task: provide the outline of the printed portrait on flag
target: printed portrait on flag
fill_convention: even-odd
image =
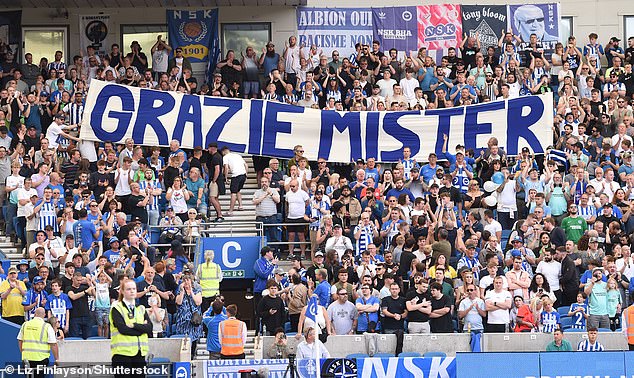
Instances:
[[[523,42],[530,42],[530,34],[535,34],[539,42],[551,42],[559,40],[559,17],[558,4],[554,3],[548,4],[509,5],[510,26],[515,35],[519,35]]]

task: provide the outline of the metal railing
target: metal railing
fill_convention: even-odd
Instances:
[[[201,237],[228,236],[238,236],[248,234],[255,232],[257,236],[262,236],[264,232],[262,222],[239,220],[227,222],[205,222],[193,227],[185,224],[161,226],[159,225],[149,226],[151,234],[153,230],[161,236],[164,230],[176,228],[181,230],[180,236],[186,237],[182,233],[182,229],[192,227],[193,229],[197,227]],[[151,243],[151,246],[156,247],[168,247],[172,244],[160,243]],[[196,246],[196,243],[183,243],[183,246],[188,247]],[[245,228],[248,226],[254,226],[251,228]]]

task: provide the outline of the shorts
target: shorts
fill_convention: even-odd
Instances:
[[[306,221],[302,218],[298,218],[300,219],[287,219],[287,231],[290,232],[297,233],[301,233],[305,232],[307,226]],[[296,223],[301,223],[299,224]]]
[[[209,196],[212,197],[218,197],[219,195],[219,187],[217,182],[215,182],[211,181],[209,184]]]
[[[230,192],[233,194],[240,192],[240,191],[243,187],[246,181],[246,174],[245,174],[234,177],[232,177],[230,183]]]
[[[257,96],[259,93],[260,84],[259,81],[244,81],[243,84],[243,93],[246,95],[252,94]]]
[[[263,156],[253,156],[252,158],[253,160],[254,168],[256,172],[260,172],[262,171],[269,166],[269,162],[271,158]]]
[[[109,315],[110,309],[108,308],[96,308],[95,311],[95,319],[97,323],[98,326],[104,326],[109,324]]]

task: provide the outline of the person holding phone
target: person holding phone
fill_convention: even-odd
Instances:
[[[588,314],[589,314],[587,322],[588,330],[592,327],[601,328],[609,328],[610,325],[608,313],[607,292],[607,283],[603,281],[604,272],[602,267],[595,267],[592,272],[592,279],[585,285],[584,290],[589,299]]]

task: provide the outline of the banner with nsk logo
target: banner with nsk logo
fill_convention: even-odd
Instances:
[[[208,9],[206,10],[168,10],[166,15],[168,27],[169,44],[174,50],[178,47],[183,48],[183,56],[187,58],[191,63],[206,62],[211,62],[212,66],[217,62],[220,54],[220,49],[218,23],[218,9]]]
[[[413,52],[417,51],[419,47],[418,38],[418,30],[417,7],[413,6],[399,7],[372,8],[374,31],[374,39],[381,43],[381,50],[386,51],[395,48],[400,52],[404,52],[408,56]]]
[[[88,92],[80,137],[85,140],[123,143],[126,138],[132,138],[136,144],[150,146],[168,146],[172,139],[178,140],[183,148],[204,147],[213,142],[230,147],[234,152],[283,158],[292,158],[294,145],[304,145],[306,157],[311,160],[322,158],[332,162],[349,162],[373,157],[382,162],[395,162],[402,158],[402,147],[410,147],[413,157],[423,162],[430,152],[441,153],[444,134],[448,135],[448,146],[462,144],[475,150],[485,147],[492,136],[498,137],[499,145],[510,155],[516,155],[525,145],[537,154],[543,153],[552,142],[553,104],[552,94],[521,97],[516,99],[459,107],[421,111],[383,112],[339,112],[305,108],[272,101],[248,100],[192,95],[131,87],[94,80]]]
[[[373,28],[372,24],[373,18],[371,8],[320,8],[298,7],[296,13],[297,19],[298,43],[308,49],[313,45],[321,49],[329,58],[336,49],[340,54],[340,60],[355,53],[355,44],[360,43],[372,46]]]
[[[80,48],[83,54],[86,54],[88,46],[95,48],[95,53],[100,56],[103,56],[110,53],[112,41],[112,32],[110,28],[110,15],[98,14],[96,15],[80,15],[79,18],[80,42]]]

